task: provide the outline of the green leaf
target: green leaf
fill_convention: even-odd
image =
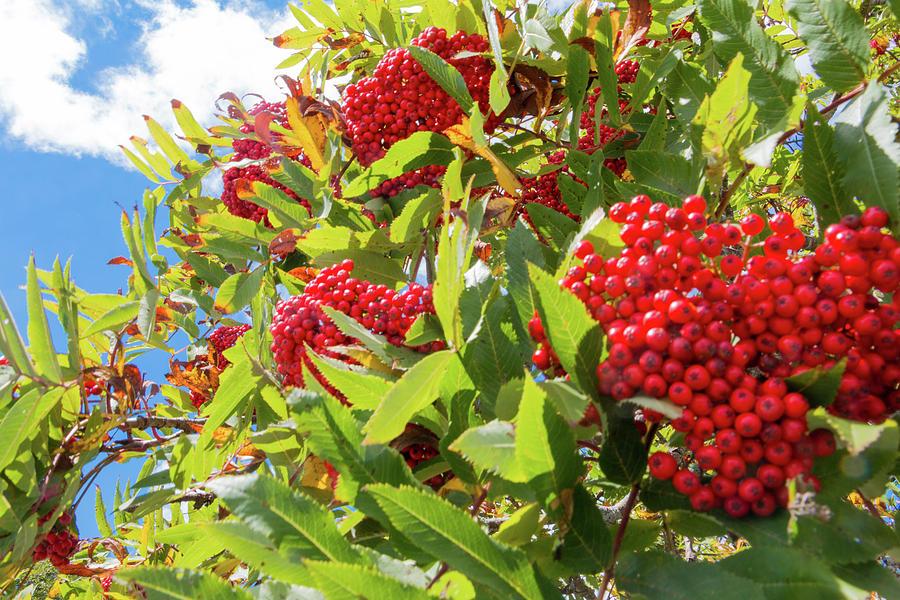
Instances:
[[[831,569],[838,577],[864,591],[874,590],[884,598],[900,597],[900,582],[893,571],[876,561],[843,565],[832,565]]]
[[[243,588],[233,587],[225,580],[211,573],[186,569],[177,569],[161,567],[138,567],[136,568],[124,568],[116,571],[115,578],[138,584],[142,587],[150,600],[193,600],[200,598],[207,600],[252,600],[253,596]]]
[[[406,425],[415,414],[432,403],[438,396],[440,383],[451,361],[456,359],[453,352],[446,350],[427,355],[403,375],[384,397],[367,424],[365,444],[387,443],[402,433]]]
[[[870,56],[869,37],[859,11],[843,0],[787,0],[785,7],[789,14],[796,19],[798,36],[806,43],[813,66],[823,82],[837,92],[846,92],[865,80]]]
[[[511,100],[507,85],[507,78],[504,69],[498,68],[492,72],[489,85],[489,102],[491,109],[494,114],[501,114],[506,108]]]
[[[103,314],[98,318],[82,333],[82,337],[85,338],[105,330],[113,330],[137,317],[140,304],[139,301],[131,301],[119,305],[111,309]]]
[[[41,291],[33,256],[29,260],[26,292],[29,318],[28,325],[28,335],[30,347],[31,357],[38,372],[52,382],[62,382],[62,376],[43,305]]]
[[[408,201],[401,212],[393,221],[390,228],[390,236],[393,241],[400,243],[409,242],[421,237],[421,231],[431,225],[441,210],[442,200],[440,193],[432,187],[426,191]]]
[[[410,54],[447,94],[456,101],[465,114],[471,113],[474,103],[462,75],[456,68],[445,61],[438,55],[423,47],[410,45],[408,49]]]
[[[96,485],[95,510],[95,515],[97,526],[102,537],[112,537],[114,534],[112,527],[109,525],[106,514],[106,508],[103,499],[100,487]]]
[[[799,543],[807,550],[816,554],[829,563],[840,564],[862,562],[875,559],[890,548],[895,547],[900,541],[894,531],[882,521],[848,503],[838,503],[831,506],[832,512],[831,519],[825,520],[808,516],[801,517],[797,519],[798,532],[795,544]]]
[[[154,331],[156,320],[156,314],[157,302],[159,298],[159,293],[156,288],[152,288],[143,295],[139,303],[136,323],[139,331],[145,340],[149,340]]]
[[[711,93],[714,87],[699,68],[691,63],[679,62],[669,75],[665,81],[665,87],[667,96],[673,99],[673,110],[678,119],[684,123],[692,121],[706,96]]]
[[[540,500],[549,507],[554,500],[573,488],[575,482],[583,471],[582,462],[577,452],[573,431],[559,416],[544,392],[530,378],[526,378],[517,418],[515,455],[522,473],[539,495]]]
[[[807,400],[811,407],[827,406],[833,402],[836,396],[847,362],[845,357],[829,369],[818,366],[807,371],[786,378],[785,381],[791,391],[801,393]]]
[[[419,131],[392,145],[388,150],[385,156],[374,163],[355,179],[342,188],[344,197],[349,198],[363,194],[387,180],[429,165],[448,165],[454,158],[453,145],[445,136],[429,131]]]
[[[9,360],[12,365],[25,374],[35,376],[36,372],[18,329],[3,295],[0,292],[0,352]]]
[[[399,260],[387,258],[383,252],[354,249],[343,250],[321,253],[311,261],[312,265],[322,267],[338,264],[344,260],[349,259],[354,261],[353,276],[377,284],[387,285],[392,287],[399,281],[405,280],[406,276]]]
[[[519,354],[513,342],[503,330],[502,323],[506,314],[507,304],[504,297],[499,297],[488,306],[476,337],[466,344],[461,357],[468,373],[478,387],[483,398],[495,399],[502,384],[522,376],[522,366]]]
[[[366,490],[385,512],[393,525],[424,551],[445,562],[453,569],[460,571],[473,580],[489,587],[506,598],[546,598],[525,554],[518,550],[501,545],[490,538],[472,518],[449,503],[430,493],[405,486],[397,488],[382,484],[367,486]],[[558,593],[548,597],[560,597]]]
[[[269,538],[241,522],[228,521],[204,523],[199,524],[199,530],[208,537],[199,539],[195,542],[203,545],[218,542],[234,556],[255,569],[264,570],[267,575],[284,582],[301,585],[309,585],[309,573],[294,559],[290,559],[276,550]],[[197,529],[198,524],[190,523],[190,527]]]
[[[893,228],[900,227],[900,187],[898,183],[898,167],[900,163],[900,145],[895,141],[896,125],[892,122],[884,89],[876,83],[870,83],[862,94],[856,97],[835,119],[835,150],[846,166],[846,174],[843,181],[845,189],[852,192],[865,206],[881,206],[889,213]]]
[[[309,228],[309,213],[307,209],[281,190],[258,181],[252,181],[251,185],[252,195],[244,195],[241,199],[255,204],[266,209],[279,220],[284,227],[295,228],[305,231]]]
[[[205,143],[211,139],[209,135],[206,131],[196,120],[188,108],[178,100],[174,99],[171,102],[173,111],[177,122],[186,136],[196,143],[201,140]]]
[[[301,557],[343,562],[360,562],[361,556],[338,531],[332,514],[325,508],[306,496],[292,490],[285,484],[275,479],[254,473],[250,474],[216,478],[206,484],[227,506],[235,515],[256,531],[271,538],[279,548],[289,547],[298,551]]]
[[[489,471],[495,471],[507,480],[522,482],[526,480],[519,466],[516,456],[516,438],[513,424],[505,421],[495,420],[484,425],[466,430],[450,445],[450,449],[463,455],[477,467]]]
[[[561,563],[578,572],[595,572],[607,568],[613,557],[613,539],[594,498],[582,485],[575,489],[571,516],[567,520],[567,532],[563,538],[559,558]]]
[[[822,562],[815,559],[808,554],[788,547],[753,547],[721,560],[718,564],[723,570],[758,583],[764,589],[767,600],[841,600],[847,597],[840,588],[840,583]]]
[[[681,156],[660,151],[642,150],[626,151],[628,167],[635,179],[643,185],[666,192],[681,198],[697,193],[700,189],[701,170],[689,161]]]
[[[365,372],[343,362],[321,356],[309,350],[308,355],[313,363],[327,380],[345,395],[349,403],[356,408],[364,410],[375,410],[383,399],[393,386],[393,382],[388,381],[377,375],[370,372]]]
[[[751,74],[744,66],[744,55],[738,54],[730,64],[725,74],[719,81],[713,93],[705,98],[692,122],[695,127],[702,129],[701,136],[703,152],[707,162],[706,172],[710,187],[718,187],[729,167],[742,167],[741,150],[749,144],[752,136],[757,108],[748,95],[752,80]]]
[[[505,521],[501,525],[493,539],[510,546],[521,546],[529,541],[540,529],[539,521],[541,513],[541,509],[539,503],[530,503],[518,509]]]
[[[405,343],[410,346],[423,345],[435,341],[442,340],[443,332],[440,322],[436,316],[430,313],[421,313],[415,319],[406,334],[405,339]]]
[[[647,466],[647,449],[634,423],[633,410],[627,407],[618,407],[614,414],[607,420],[603,444],[598,458],[600,467],[605,477],[615,483],[627,485],[639,482],[643,476]]]
[[[29,392],[20,397],[13,406],[8,409],[0,422],[0,439],[4,440],[0,448],[0,470],[4,469],[18,458],[21,445],[33,435],[41,430],[42,424],[49,414],[57,406],[66,391],[57,387],[43,394],[36,388],[32,388]]]
[[[839,222],[842,217],[848,214],[856,214],[858,210],[852,200],[852,196],[847,194],[842,185],[846,172],[844,163],[839,160],[834,148],[834,130],[819,118],[807,118],[803,132],[802,175],[804,191],[815,206],[821,232],[829,224]],[[817,111],[809,110],[808,114],[817,114]]]
[[[884,424],[872,425],[865,423],[844,419],[828,413],[824,415],[825,421],[843,443],[851,455],[859,454],[878,439],[889,425]],[[818,410],[816,414],[823,414]]]
[[[250,304],[253,298],[260,290],[265,272],[264,266],[260,266],[249,273],[236,273],[223,282],[216,295],[214,309],[223,314],[232,314],[237,312]]]
[[[689,510],[670,509],[666,513],[666,523],[672,530],[682,535],[694,538],[699,538],[716,537],[725,535],[726,531],[722,524],[706,513],[700,513]]]
[[[158,144],[160,148],[173,164],[177,164],[181,163],[181,167],[185,169],[190,163],[197,164],[190,159],[183,149],[178,146],[167,132],[154,120],[148,116],[144,115],[145,122],[154,140]]]
[[[361,325],[354,319],[329,306],[322,306],[322,309],[342,333],[356,339],[379,358],[382,362],[389,366],[395,366],[401,368],[410,368],[421,360],[422,355],[407,348],[394,346],[383,336],[372,333]]]
[[[701,562],[688,563],[658,550],[628,555],[618,563],[615,574],[616,586],[619,591],[624,592],[650,600],[696,600],[702,598],[716,598],[716,600],[764,600],[765,596],[760,585],[749,579],[732,574],[714,564]]]
[[[598,398],[598,385],[596,373],[596,359],[602,352],[603,338],[599,324],[591,318],[584,304],[570,292],[561,289],[556,281],[548,274],[530,263],[528,269],[531,278],[533,293],[537,300],[537,307],[547,336],[563,367],[582,391],[593,398]]]
[[[209,415],[198,443],[198,447],[207,447],[212,442],[215,429],[221,425],[230,417],[236,414],[241,405],[255,387],[256,381],[252,373],[250,362],[245,355],[226,370],[220,379],[220,384],[211,402],[206,404],[202,408],[202,412]]]
[[[358,565],[330,562],[306,561],[304,565],[316,583],[316,587],[323,592],[328,600],[355,600],[361,598],[371,597],[375,591],[384,597],[399,600],[414,600],[421,599],[424,595],[424,590],[406,584],[382,574],[375,570]]]
[[[523,40],[526,46],[531,49],[536,49],[542,52],[550,50],[553,46],[553,41],[541,23],[536,19],[532,18],[525,22],[524,27],[524,33]]]
[[[774,125],[790,110],[799,81],[799,76],[792,60],[783,47],[766,35],[754,15],[754,8],[743,0],[699,0],[698,5],[701,19],[712,33],[714,53],[722,63],[730,64],[738,54],[744,55],[744,66],[751,74],[749,91],[750,97],[759,108],[759,118],[765,124]]]
[[[650,511],[658,512],[662,510],[671,509],[692,510],[688,497],[676,490],[670,480],[664,481],[652,478],[645,480],[641,487],[639,494],[639,498],[642,504]]]

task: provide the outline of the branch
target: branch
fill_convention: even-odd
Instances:
[[[211,504],[217,497],[213,492],[205,492],[197,490],[191,490],[176,498],[170,500],[165,504],[172,504],[186,502],[194,502],[194,509],[198,509],[204,506]],[[125,508],[124,512],[134,513],[142,504],[140,503],[131,505]]]
[[[206,424],[206,419],[179,418],[154,416],[145,416],[131,417],[119,426],[120,429],[172,428],[179,429],[187,433],[196,433],[194,426],[202,426]]]

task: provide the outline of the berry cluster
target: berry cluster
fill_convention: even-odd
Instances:
[[[78,544],[78,537],[71,534],[66,527],[71,522],[72,513],[67,511],[61,514],[53,528],[33,550],[33,561],[38,562],[48,558],[54,566],[58,567],[69,564],[69,558],[75,550]],[[47,521],[51,515],[52,511],[38,519],[38,524],[41,525]]]
[[[238,161],[247,159],[252,160],[263,160],[269,158],[273,151],[271,147],[262,142],[251,139],[236,139],[231,142],[235,153],[232,160]],[[274,116],[274,120],[286,128],[290,127],[284,102],[270,103],[262,101],[256,104],[248,112],[249,117],[254,117],[262,113],[268,112]],[[255,124],[247,122],[240,126],[240,132],[251,134],[255,132]]]
[[[640,66],[637,61],[629,60],[623,60],[615,66],[615,71],[619,84],[626,84],[633,83],[636,79],[637,74]]]
[[[419,314],[434,313],[431,288],[411,283],[403,293],[383,285],[377,285],[351,277],[354,263],[348,259],[339,264],[322,269],[307,285],[302,295],[294,296],[277,303],[271,329],[274,340],[271,346],[277,366],[287,385],[303,386],[302,368],[304,364],[329,392],[342,399],[342,395],[321,376],[307,355],[307,347],[323,355],[346,361],[351,359],[331,350],[332,347],[353,344],[355,340],[343,334],[321,308],[329,306],[353,318],[369,331],[385,336],[392,345],[404,346],[406,333]],[[433,342],[413,349],[422,352],[430,352],[443,348],[443,342]]]
[[[262,222],[267,226],[271,226],[267,216],[267,209],[239,198],[236,191],[236,184],[237,180],[257,181],[273,187],[282,191],[299,203],[309,211],[310,207],[308,200],[300,198],[291,190],[270,177],[265,167],[256,164],[252,164],[244,167],[234,167],[227,169],[223,175],[224,189],[221,198],[230,214],[257,222]]]
[[[84,380],[84,385],[85,395],[88,396],[94,395],[99,396],[103,394],[105,390],[105,386],[101,383],[94,379],[85,377]]]
[[[900,381],[900,352],[893,329],[900,316],[894,305],[880,303],[875,294],[891,294],[900,287],[900,244],[882,231],[888,216],[881,208],[870,208],[860,217],[849,217],[826,230],[825,243],[812,254],[799,254],[806,241],[788,213],[777,213],[768,220],[772,233],[762,243],[752,244],[753,237],[761,234],[767,223],[755,214],[744,218],[739,225],[706,223],[706,202],[699,196],[687,197],[682,208],[672,208],[641,195],[611,208],[610,219],[622,224],[620,235],[626,246],[621,256],[603,260],[586,241],[574,253],[582,263],[571,268],[561,284],[582,300],[604,329],[610,345],[608,357],[596,367],[601,392],[622,400],[643,393],[656,398],[667,397],[684,411],[671,425],[686,435],[686,443],[702,469],[718,473],[706,487],[688,470],[674,482],[677,489],[690,494],[693,506],[706,510],[722,500],[731,514],[769,514],[784,496],[784,480],[804,475],[813,487],[817,483],[809,473],[813,457],[828,454],[834,443],[827,432],[809,432],[805,418],[810,405],[802,395],[789,393],[783,378],[816,367],[831,368],[841,359],[847,360],[837,399],[828,409],[844,417],[880,422],[900,406],[897,386]],[[537,317],[529,325],[531,336],[541,344],[532,357],[537,368],[561,370]],[[672,462],[658,458],[669,466],[656,465],[656,475],[669,473]],[[645,417],[657,420],[662,416],[645,410]],[[748,259],[752,247],[763,252]]]
[[[393,197],[405,189],[411,189],[419,185],[425,185],[434,188],[440,188],[440,179],[446,171],[446,167],[438,165],[429,165],[394,178],[384,181],[375,188],[369,191],[373,197],[383,197],[388,198]]]
[[[219,370],[223,370],[231,364],[223,355],[224,351],[234,346],[238,340],[250,329],[250,325],[241,325],[230,327],[218,327],[208,338],[209,345],[214,349],[217,358],[216,365]]]
[[[417,131],[441,132],[461,121],[464,114],[459,106],[422,68],[406,49],[390,49],[379,62],[371,76],[362,79],[346,87],[342,108],[357,157],[363,165],[367,166],[384,155],[387,148]],[[448,38],[446,30],[428,26],[410,45],[422,47],[435,53],[459,70],[473,98],[485,114],[489,113],[488,85],[494,67],[485,57],[476,55],[455,58],[460,52],[483,53],[489,49],[488,41],[479,34],[468,35],[460,30]],[[500,119],[491,114],[485,128],[491,132]]]

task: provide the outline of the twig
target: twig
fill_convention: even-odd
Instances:
[[[882,517],[877,508],[861,491],[858,487],[856,490],[856,492],[860,497],[865,508],[874,516],[879,520],[883,520]]]
[[[715,219],[718,221],[728,204],[730,198],[754,165],[750,163],[746,163],[744,167],[724,193],[722,195],[715,214]]]
[[[173,417],[163,417],[150,415],[146,416],[131,417],[119,426],[120,429],[174,428],[179,429],[187,433],[196,433],[195,425],[201,427],[206,424],[206,419],[177,418]]]
[[[428,590],[436,583],[439,578],[449,570],[449,566],[446,562],[442,562],[439,569],[433,578],[426,587],[425,589]]]

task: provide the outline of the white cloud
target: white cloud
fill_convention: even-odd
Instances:
[[[280,97],[281,91],[274,81],[276,65],[289,55],[266,40],[293,25],[288,11],[273,11],[253,1],[195,0],[185,7],[172,0],[137,0],[151,16],[135,45],[137,59],[133,63],[106,69],[96,74],[92,92],[73,88],[70,75],[90,60],[90,41],[75,36],[72,10],[99,10],[112,3],[115,13],[119,3],[100,0],[75,0],[78,6],[60,5],[60,0],[6,0],[0,3],[0,92],[0,130],[5,130],[5,137],[36,151],[103,156],[123,165],[118,144],[126,144],[130,135],[149,137],[141,115],[148,114],[170,130],[175,126],[169,102],[175,97],[187,105],[202,124],[213,125],[214,102],[221,92],[257,92],[271,99]]]

